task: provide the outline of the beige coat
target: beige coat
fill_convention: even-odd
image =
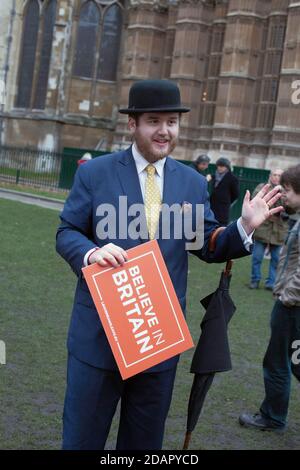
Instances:
[[[297,221],[290,232],[287,242],[283,246],[281,251],[277,270],[277,274],[273,292],[283,303],[285,305],[289,307],[294,306],[300,306],[300,213],[296,214]]]

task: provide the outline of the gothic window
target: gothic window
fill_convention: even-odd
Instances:
[[[16,107],[25,108],[29,108],[30,106],[34,73],[35,61],[39,24],[39,5],[38,0],[29,0],[25,8],[22,38],[22,42],[19,65],[18,86],[16,101]]]
[[[80,13],[77,34],[73,73],[76,76],[91,78],[93,77],[96,51],[97,32],[99,28],[100,14],[99,9],[93,0],[88,0],[82,7]]]
[[[274,48],[281,48],[283,47],[285,32],[285,25],[283,24],[276,24],[271,26],[270,42],[269,47]]]
[[[259,106],[258,104],[254,104],[252,108],[252,119],[251,124],[254,129],[256,127],[258,111],[259,110]]]
[[[224,40],[224,29],[215,31],[214,30],[213,37],[211,52],[222,52]]]
[[[256,80],[255,87],[254,102],[257,103],[260,101],[261,85],[261,80]]]
[[[212,126],[214,123],[215,103],[205,103],[203,109],[202,124],[205,125]]]
[[[281,54],[280,50],[275,52],[270,52],[267,54],[266,69],[266,74],[270,75],[274,75],[278,76],[280,72],[281,62]]]
[[[275,114],[276,105],[266,104],[268,105],[263,105],[260,107],[258,119],[258,127],[260,128],[271,129],[273,126]]]
[[[273,127],[275,115],[276,108],[276,104],[278,89],[278,80],[273,78],[263,79],[261,101],[258,103],[259,100],[257,95],[256,98],[257,102],[253,108],[253,119],[252,123],[254,127],[269,129]]]
[[[259,57],[257,73],[257,76],[260,77],[263,75],[264,64],[265,62],[265,58],[264,54],[261,53]]]
[[[116,4],[114,4],[108,8],[104,16],[103,26],[101,38],[100,51],[100,55],[98,67],[97,78],[104,80],[116,81],[116,76],[121,36],[122,20],[122,13],[121,8]]]
[[[52,44],[56,13],[57,0],[47,0],[42,2],[44,7],[40,18],[40,10],[38,0],[28,0],[24,10],[24,16],[21,51],[20,54],[17,93],[15,106],[19,108],[32,108],[44,109],[45,105],[51,56]]]
[[[215,102],[217,98],[218,80],[208,80],[208,87],[207,100]]]
[[[198,120],[198,124],[201,125],[202,125],[203,117],[203,110],[204,106],[201,104],[200,103],[199,111]]]
[[[277,79],[265,79],[264,81],[264,85],[263,92],[262,101],[270,101],[275,102],[277,97],[278,81]]]
[[[50,64],[52,45],[54,27],[55,23],[56,13],[56,0],[48,2],[44,11],[42,19],[42,38],[40,56],[39,68],[36,89],[34,102],[33,107],[37,109],[44,109],[45,107],[46,98],[48,81]]]
[[[274,23],[270,25],[268,38],[266,46],[266,51],[263,57],[264,59],[264,64],[261,76],[258,76],[255,99],[255,109],[253,115],[253,120],[256,121],[256,127],[260,128],[269,129],[273,127],[275,115],[279,83],[279,77],[281,65],[283,44],[284,44],[285,32],[285,23],[274,21]]]
[[[265,127],[270,129],[273,128],[275,115],[276,107],[275,105],[269,105],[267,109],[266,115],[265,126]]]
[[[221,65],[221,55],[212,55],[211,57],[210,55],[209,66],[209,71],[208,75],[211,77],[219,77]]]
[[[268,26],[265,26],[263,29],[262,37],[261,50],[265,50],[267,46],[268,30]]]
[[[80,11],[78,24],[76,44],[73,69],[73,75],[79,77],[83,77],[91,79],[97,78],[102,80],[115,81],[116,77],[121,39],[122,23],[122,9],[117,3],[110,0],[99,0],[97,7],[95,0],[88,0],[82,7]]]
[[[199,125],[209,126],[213,126],[214,120],[217,96],[218,87],[220,71],[221,67],[222,53],[224,41],[224,33],[225,35],[224,27],[216,27],[213,31],[211,37],[212,38],[210,51],[207,60],[208,66],[205,72],[204,90],[201,99],[199,113]]]

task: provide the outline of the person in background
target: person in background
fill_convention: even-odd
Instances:
[[[283,190],[282,199],[286,207],[294,210],[295,214],[290,216],[288,233],[280,254],[273,294],[277,299],[274,305],[271,316],[271,338],[263,362],[263,371],[265,391],[265,397],[257,414],[244,413],[240,415],[239,420],[240,425],[260,430],[283,432],[286,426],[289,402],[291,378],[292,373],[300,383],[300,164],[284,171],[280,180]]]
[[[236,176],[231,172],[231,163],[227,158],[221,157],[216,162],[216,171],[212,178],[212,190],[210,200],[211,208],[220,224],[224,225],[228,225],[231,205],[239,196],[239,182]]]
[[[288,226],[286,220],[285,222],[279,214],[275,214],[263,223],[254,233],[254,241],[255,239],[252,255],[252,263],[250,289],[258,289],[261,278],[261,267],[265,252],[267,248],[269,249],[270,257],[268,276],[265,282],[265,288],[268,290],[273,290],[278,262],[279,254],[280,249],[284,241]],[[281,169],[275,169],[271,171],[269,179],[270,190],[279,184],[280,178],[283,172]],[[264,185],[264,183],[260,183],[255,189],[253,193],[253,197],[259,192]],[[276,203],[281,206],[281,200]]]
[[[192,163],[192,167],[200,174],[204,176],[208,182],[210,182],[212,178],[210,174],[205,174],[205,170],[207,169],[210,162],[210,158],[208,155],[204,154],[203,155],[199,155],[196,160]]]
[[[91,153],[87,152],[77,161],[78,166],[92,159],[92,157]]]

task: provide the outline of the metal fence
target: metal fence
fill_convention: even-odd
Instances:
[[[0,146],[0,181],[21,184],[38,186],[52,188],[59,188],[59,179],[63,155],[59,153],[53,152],[46,150],[39,150],[24,148],[24,149],[12,147]]]
[[[77,168],[77,162],[87,150],[75,148],[64,148],[63,153],[52,152],[45,150],[38,150],[34,149],[9,147],[2,146],[0,149],[0,182],[8,182],[16,184],[32,185],[43,188],[64,189],[70,189],[73,183],[74,175]],[[267,170],[241,167],[234,167],[233,172],[238,178],[240,183],[240,197],[232,206],[230,216],[231,220],[238,218],[240,216],[243,198],[247,188],[251,191],[260,183],[268,181],[269,171]],[[214,174],[216,168],[215,164],[210,164],[206,173]],[[88,150],[94,156],[104,154],[109,152]],[[181,161],[189,166],[192,162],[187,161]]]

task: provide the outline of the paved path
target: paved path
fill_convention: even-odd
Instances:
[[[45,208],[61,211],[65,202],[53,198],[35,195],[28,193],[22,193],[17,191],[6,189],[0,188],[0,198],[8,199],[28,204],[35,205]]]

